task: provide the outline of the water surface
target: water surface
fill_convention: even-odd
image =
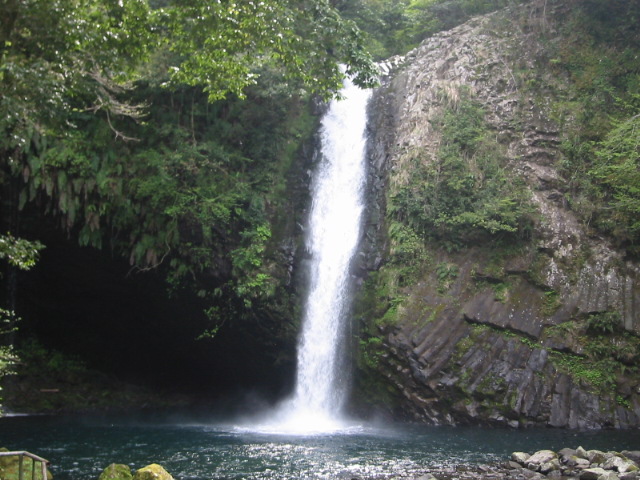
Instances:
[[[118,416],[77,416],[57,417],[34,416],[0,418],[0,446],[31,451],[51,461],[51,470],[56,480],[84,480],[97,479],[101,471],[111,463],[125,463],[136,469],[151,463],[161,463],[177,480],[184,479],[311,479],[384,478],[418,475],[429,469],[471,463],[486,463],[505,460],[513,450],[532,451],[544,448],[555,449],[582,446],[588,449],[619,450],[640,448],[639,433],[630,431],[584,432],[544,429],[520,430],[461,427],[369,426],[352,427],[340,433],[324,435],[297,435],[256,433],[247,428],[215,420],[195,421],[174,418]]]

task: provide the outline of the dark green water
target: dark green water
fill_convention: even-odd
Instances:
[[[523,430],[472,428],[396,426],[392,427],[358,426],[339,434],[315,436],[298,436],[255,433],[213,420],[196,422],[173,418],[118,416],[32,417],[0,418],[0,446],[31,451],[50,460],[55,480],[95,480],[109,463],[125,463],[136,469],[151,463],[160,463],[177,479],[344,479],[356,477],[386,477],[417,475],[429,468],[468,463],[482,463],[505,460],[513,451],[533,451],[544,448],[582,447],[609,450],[640,449],[640,432],[580,432],[543,429]]]

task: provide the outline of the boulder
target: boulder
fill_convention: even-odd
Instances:
[[[620,480],[635,480],[640,479],[640,472],[635,471],[637,472],[631,472],[623,473],[619,474],[619,476]]]
[[[560,470],[560,464],[559,459],[555,458],[551,460],[551,461],[540,464],[539,471],[544,474],[547,474],[553,471],[557,471]]]
[[[538,472],[537,472],[530,470],[524,469],[522,473],[523,477],[528,480],[543,480],[547,478],[546,476]],[[522,477],[517,477],[520,478]]]
[[[614,470],[618,472],[623,473],[637,471],[638,469],[637,465],[633,461],[617,456],[612,456],[603,463],[602,468],[609,470]]]
[[[576,458],[575,464],[574,466],[578,469],[586,469],[591,467],[591,463],[586,459],[582,458]]]
[[[541,471],[541,467],[543,464],[547,464],[555,460],[557,461],[557,454],[550,450],[542,450],[535,453],[530,457],[526,461],[527,468],[537,471]]]
[[[511,460],[521,465],[524,465],[531,456],[527,453],[523,452],[513,452],[511,456]]]
[[[133,476],[130,467],[126,465],[120,464],[111,464],[102,472],[98,480],[132,480]]]
[[[172,476],[161,466],[157,464],[151,464],[136,471],[135,475],[132,480],[174,480]]]
[[[580,480],[598,480],[600,476],[607,474],[607,471],[599,467],[594,468],[589,468],[584,470],[580,475]]]
[[[586,450],[583,447],[579,446],[576,450],[576,455],[578,458],[587,459],[588,459],[588,455]]]
[[[615,472],[611,471],[607,471],[606,473],[599,476],[598,479],[599,480],[620,480],[618,476]]]
[[[607,457],[605,453],[599,450],[590,450],[588,451],[587,452],[587,458],[591,464],[599,464],[603,463],[606,459]]]
[[[559,451],[558,450],[558,455],[562,463],[568,463],[568,462],[571,458],[576,456],[576,450],[574,449],[568,448],[564,448]]]
[[[630,451],[626,450],[621,452],[622,455],[632,461],[636,463],[636,465],[640,465],[640,451]]]

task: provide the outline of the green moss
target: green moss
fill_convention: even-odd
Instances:
[[[133,476],[130,468],[128,465],[118,464],[111,464],[102,472],[98,480],[132,480]]]
[[[382,339],[378,337],[367,337],[369,338],[359,340],[359,350],[358,363],[361,368],[378,369],[380,359],[383,352],[382,343]]]
[[[554,290],[547,290],[544,294],[542,307],[541,312],[544,317],[549,317],[553,315],[561,306],[560,295]]]
[[[174,480],[172,476],[161,466],[157,464],[152,464],[147,466],[136,471],[134,476],[134,480]]]
[[[618,365],[613,361],[605,359],[599,360],[590,360],[582,356],[563,352],[554,351],[550,354],[549,358],[552,364],[560,371],[569,375],[577,381],[590,386],[598,393],[610,393],[615,387],[616,372],[619,372]]]
[[[459,275],[459,271],[457,265],[453,264],[445,263],[439,263],[435,268],[435,272],[438,284],[437,290],[439,294],[444,294],[448,290]]]
[[[531,217],[535,210],[531,205],[525,184],[509,173],[503,146],[499,144],[485,119],[484,107],[474,99],[469,89],[460,89],[458,101],[447,105],[441,117],[432,123],[442,136],[440,148],[433,159],[429,153],[418,149],[411,153],[407,161],[405,181],[391,188],[388,199],[388,215],[396,222],[412,230],[421,237],[433,239],[443,248],[451,252],[483,241],[508,238],[512,241],[526,237],[531,226]]]
[[[458,363],[461,359],[475,344],[474,338],[470,335],[468,335],[459,340],[456,344],[452,358],[452,364]]]
[[[609,311],[607,312],[600,312],[589,315],[587,322],[587,331],[591,333],[611,334],[621,330],[622,326],[620,313],[616,311]]]

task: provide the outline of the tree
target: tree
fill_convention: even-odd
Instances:
[[[11,268],[18,268],[24,270],[28,270],[34,266],[37,260],[39,250],[45,247],[40,243],[14,237],[10,234],[5,235],[0,235],[0,259],[6,259]],[[17,327],[16,325],[19,320],[12,309],[8,309],[0,308],[0,382],[5,375],[12,373],[14,366],[18,359],[12,344],[12,333],[16,331]]]
[[[315,93],[327,98],[336,94],[344,75],[339,63],[362,84],[372,84],[376,72],[355,23],[343,20],[327,0],[210,1],[206,0],[31,0],[0,0],[3,15],[0,33],[0,189],[20,191],[5,205],[19,211],[27,204],[37,204],[83,245],[100,247],[107,242],[114,251],[128,258],[135,269],[161,268],[175,289],[187,284],[200,295],[240,305],[256,304],[261,295],[271,295],[274,289],[264,257],[270,231],[266,197],[273,185],[273,165],[287,139],[274,148],[269,145],[291,132],[287,117],[295,118],[293,98]],[[279,86],[268,93],[256,93],[262,77]],[[246,96],[264,105],[262,109],[241,101]]]
[[[168,49],[178,55],[169,66],[172,81],[192,85],[204,85],[211,101],[222,98],[228,93],[242,94],[244,88],[256,82],[258,66],[273,64],[283,67],[286,81],[298,82],[305,88],[325,96],[335,93],[341,86],[343,75],[337,63],[347,64],[347,73],[355,76],[356,82],[362,85],[373,85],[376,72],[365,49],[361,35],[354,23],[341,18],[337,11],[325,0],[291,0],[211,2],[207,0],[177,1],[153,12],[154,23],[163,31],[162,37]]]
[[[375,71],[355,24],[343,20],[327,1],[281,0],[246,2],[197,0],[156,2],[151,6],[144,0],[0,0],[4,17],[0,34],[0,165],[5,175],[23,178],[27,185],[20,196],[19,207],[41,195],[48,197],[48,210],[63,216],[63,223],[68,230],[84,218],[81,243],[99,245],[101,241],[100,218],[119,214],[119,231],[127,228],[126,222],[137,227],[135,207],[124,213],[134,192],[126,188],[163,188],[162,182],[149,187],[149,168],[137,168],[131,162],[136,125],[148,112],[147,99],[134,95],[142,90],[132,82],[143,79],[151,65],[167,90],[180,91],[186,85],[205,89],[210,102],[231,94],[241,96],[258,78],[261,70],[281,71],[284,81],[291,82],[290,91],[297,87],[326,96],[335,95],[344,75],[337,64],[342,61],[361,84],[372,84]],[[148,163],[161,172],[171,161],[171,157],[155,152]],[[133,259],[153,264],[157,256],[139,248]],[[143,177],[133,185],[123,184],[122,169]]]

